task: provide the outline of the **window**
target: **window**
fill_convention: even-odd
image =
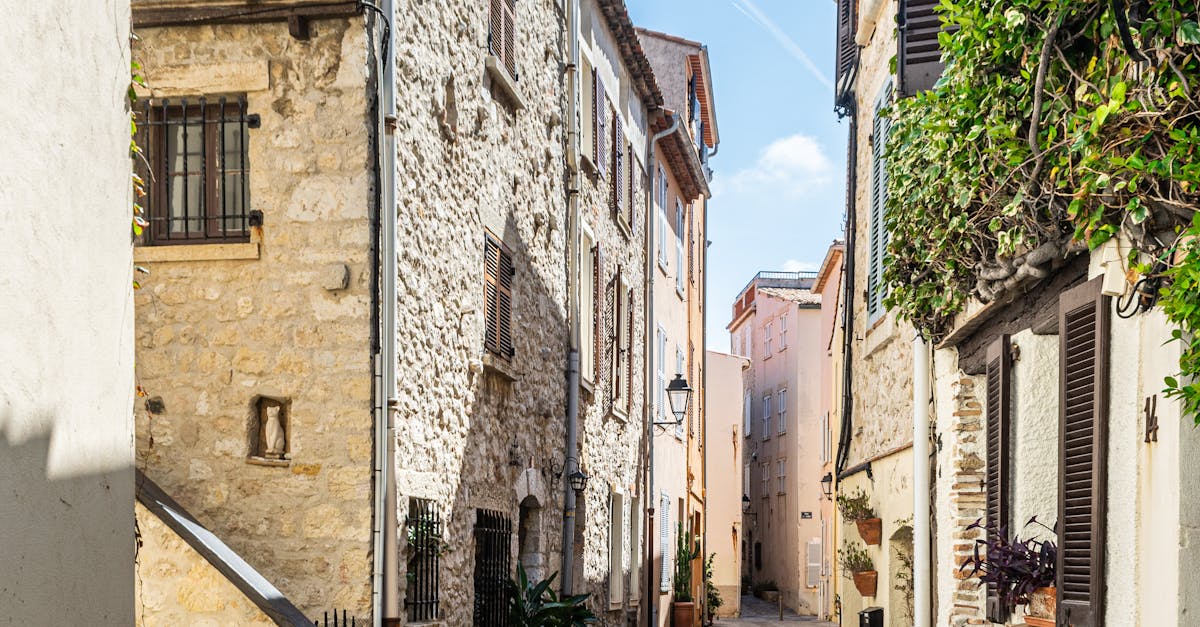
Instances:
[[[579,294],[581,318],[580,343],[580,371],[583,379],[595,382],[596,362],[595,338],[597,334],[596,298],[599,263],[599,249],[595,244],[591,230],[585,225],[581,230],[581,237],[579,271]]]
[[[594,96],[595,84],[595,72],[587,55],[581,54],[580,88],[581,92],[580,120],[581,156],[594,166],[595,162],[595,100]],[[586,106],[586,103],[592,103],[592,107]]]
[[[806,587],[813,588],[818,587],[821,575],[822,557],[822,547],[820,538],[813,538],[807,543],[806,552]]]
[[[513,345],[511,322],[513,278],[515,271],[510,253],[491,233],[485,233],[485,270],[484,274],[485,306],[485,349],[505,359],[511,359],[515,352]]]
[[[768,322],[765,327],[764,338],[764,348],[765,352],[764,359],[768,358],[772,355],[773,339],[773,322]]]
[[[788,317],[789,316],[785,313],[780,316],[780,344],[779,349],[781,352],[787,348]]]
[[[629,229],[631,234],[636,232],[636,220],[637,214],[636,210],[637,196],[635,189],[635,183],[638,179],[642,170],[640,163],[635,153],[631,142],[627,142],[626,147],[627,160],[628,165],[627,182],[624,190],[618,193],[624,193],[628,196],[625,202],[627,206],[623,219]]]
[[[686,366],[684,353],[681,347],[677,343],[676,348],[676,374],[684,374]],[[682,438],[684,434],[684,430],[683,421],[681,420],[675,425],[675,434],[677,438]]]
[[[787,389],[778,391],[777,396],[778,414],[777,427],[777,433],[782,434],[786,432],[787,426]]]
[[[752,434],[752,397],[751,392],[747,390],[744,393],[744,408],[743,406],[744,423],[743,428],[745,437],[750,437]]]
[[[608,160],[608,101],[603,80],[599,73],[593,68],[592,76],[593,86],[592,111],[594,144],[593,149],[593,162],[601,179],[607,178]]]
[[[730,338],[731,346],[731,353],[734,355],[741,355],[740,335],[736,333],[732,333]]]
[[[615,411],[627,414],[630,410],[633,368],[630,356],[633,339],[634,326],[632,304],[634,296],[633,291],[626,282],[619,268],[613,279],[615,291],[614,299],[616,310],[612,315],[614,322],[611,326],[612,343],[614,347],[610,360],[612,364],[612,390],[611,394],[612,406]]]
[[[664,402],[665,388],[667,384],[665,369],[665,365],[667,342],[665,331],[660,325],[657,330],[657,344],[658,348],[656,361],[657,365],[657,384],[655,390],[655,403],[660,422],[667,419],[668,412]]]
[[[872,178],[868,259],[867,295],[866,300],[869,322],[875,321],[883,312],[882,302],[884,297],[883,275],[884,261],[890,236],[886,229],[885,218],[887,199],[887,181],[884,155],[891,122],[883,112],[891,103],[892,85],[889,79],[876,100],[873,128],[871,139],[872,147]]]
[[[829,446],[830,432],[830,417],[827,411],[821,418],[821,433],[820,456],[820,462],[825,463],[831,461]]]
[[[143,147],[149,169],[142,163],[139,168],[142,177],[147,183],[146,206],[149,224],[148,232],[144,232],[144,242],[149,245],[215,242],[249,242],[250,215],[248,193],[248,128],[258,128],[258,115],[247,115],[246,99],[242,96],[232,103],[222,96],[214,103],[202,98],[195,102],[147,101],[143,109],[138,141]]]
[[[502,627],[507,624],[507,583],[509,575],[512,523],[502,512],[478,509],[474,531],[475,541],[474,588],[473,609],[474,625],[482,627]]]
[[[405,524],[407,528],[407,583],[405,595],[405,605],[409,622],[424,622],[438,619],[439,593],[439,565],[443,533],[440,516],[434,503],[426,499],[410,498],[409,509]]]
[[[491,0],[488,43],[490,53],[500,59],[509,74],[513,79],[517,78],[514,40],[515,36],[514,27],[515,0]]]
[[[988,535],[990,540],[997,539],[991,529],[996,527],[1009,528],[1009,479],[1010,439],[1009,434],[1011,414],[1010,400],[1011,376],[1011,354],[1008,334],[1002,334],[986,348],[986,471],[985,475],[986,501],[985,515],[989,526]],[[1008,619],[1007,606],[1001,601],[999,588],[994,582],[986,585],[987,615],[992,622],[1003,623]]]
[[[671,502],[668,493],[662,492],[658,509],[659,515],[659,544],[661,548],[660,573],[660,592],[668,592],[671,588],[671,563],[670,554],[672,546],[670,530],[670,512]]]
[[[770,479],[770,466],[769,462],[763,462],[760,464],[761,470],[761,480],[764,485],[763,488],[765,495]]]
[[[640,598],[641,582],[642,546],[641,542],[642,530],[641,526],[642,518],[642,509],[639,497],[633,497],[630,502],[629,515],[629,524],[630,582],[628,597],[631,604],[636,605]]]
[[[676,252],[676,261],[675,265],[676,279],[676,288],[678,293],[682,296],[684,292],[685,282],[684,269],[684,248],[683,244],[684,230],[684,212],[682,203],[676,198],[675,242]]]
[[[660,237],[658,239],[658,263],[665,269],[667,261],[666,242],[668,231],[666,212],[668,193],[668,184],[665,171],[660,164],[658,167],[658,186],[657,193],[658,205],[657,220]]]
[[[624,595],[624,571],[623,567],[624,547],[624,498],[622,494],[613,492],[610,497],[609,561],[608,580],[609,607],[621,607]]]
[[[772,410],[771,405],[772,396],[768,394],[763,396],[762,400],[763,406],[762,421],[763,425],[762,432],[762,438],[767,440],[770,436],[770,427]]]
[[[743,355],[748,358],[751,358],[752,344],[751,326],[747,325],[743,330],[743,345],[745,351]]]
[[[786,459],[776,459],[777,483],[777,494],[784,494],[786,491],[785,487],[786,483]]]
[[[751,463],[745,463],[743,470],[743,495],[749,496],[750,492]]]
[[[940,19],[934,8],[939,5],[940,0],[900,0],[898,10],[896,72],[901,94],[907,96],[932,88],[944,70],[939,43]]]

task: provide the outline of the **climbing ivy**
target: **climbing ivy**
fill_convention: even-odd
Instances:
[[[1109,0],[942,0],[939,9],[945,27],[938,38],[948,66],[935,88],[898,101],[887,113],[894,119],[886,150],[889,194],[885,222],[892,235],[884,275],[887,304],[932,339],[940,338],[971,297],[986,303],[1051,273],[1073,253],[1096,248],[1120,234],[1132,246],[1125,258],[1129,278],[1148,277],[1165,284],[1159,302],[1184,345],[1180,376],[1166,379],[1167,393],[1182,399],[1186,413],[1200,421],[1200,340],[1194,339],[1200,326],[1200,252],[1190,243],[1200,230],[1193,211],[1200,198],[1200,105],[1200,28],[1197,4],[1170,0]]]
[[[145,210],[141,202],[146,195],[145,182],[138,173],[137,162],[146,163],[142,148],[137,144],[138,124],[138,115],[134,105],[138,97],[136,90],[137,86],[146,87],[147,83],[142,73],[142,65],[135,60],[131,60],[131,78],[127,93],[127,101],[130,124],[130,139],[131,179],[133,194],[131,226],[133,238],[140,237],[148,223],[145,218]],[[134,265],[134,273],[149,274],[148,270],[143,267]],[[135,278],[133,282],[133,289],[140,289],[141,283]],[[136,41],[138,37],[131,33],[131,42]]]

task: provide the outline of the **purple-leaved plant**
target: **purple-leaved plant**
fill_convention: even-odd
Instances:
[[[1034,590],[1055,585],[1057,549],[1054,540],[1037,540],[1032,535],[1023,539],[1016,535],[1009,537],[1005,526],[996,527],[984,524],[982,518],[966,528],[985,530],[985,539],[976,540],[973,555],[960,567],[960,571],[970,568],[969,576],[978,578],[981,585],[992,583],[996,584],[1001,603],[1011,611],[1017,606],[1029,603],[1029,596]],[[1057,531],[1037,521],[1035,515],[1024,526],[1037,525],[1057,535]]]

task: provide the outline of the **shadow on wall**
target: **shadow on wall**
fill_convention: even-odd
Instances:
[[[59,624],[134,624],[134,511],[133,470],[131,466],[102,472],[50,478],[49,452],[53,435],[48,429],[18,440],[0,431],[0,565],[0,608],[4,608],[0,620],[14,624],[42,625]],[[0,419],[0,427],[12,424],[13,414],[6,408]],[[54,417],[47,414],[39,424],[54,425]]]
[[[914,605],[913,558],[913,529],[909,521],[901,521],[901,525],[889,538],[889,572],[893,574],[889,592],[890,624],[894,627],[902,627],[913,624]]]

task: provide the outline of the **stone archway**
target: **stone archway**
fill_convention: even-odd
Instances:
[[[547,547],[543,524],[543,516],[544,506],[547,502],[545,487],[540,474],[536,469],[530,468],[523,472],[518,479],[515,489],[519,507],[517,542],[518,561],[524,568],[530,581],[540,581],[546,577],[547,563],[546,551]]]

